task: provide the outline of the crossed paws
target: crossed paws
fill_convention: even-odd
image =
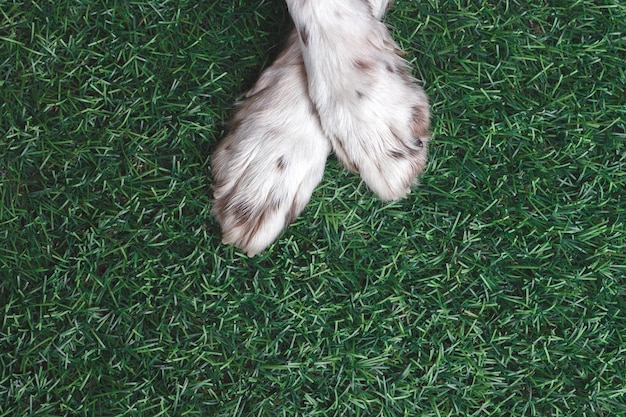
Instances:
[[[346,168],[359,174],[371,190],[384,201],[403,198],[426,166],[430,116],[428,100],[422,88],[413,82],[401,53],[381,19],[392,0],[285,0],[296,28],[289,38],[285,49],[271,66],[265,70],[239,106],[228,134],[218,146],[212,160],[214,199],[213,211],[222,228],[224,243],[237,245],[251,257],[267,248],[302,211],[322,177],[326,161],[331,149]]]

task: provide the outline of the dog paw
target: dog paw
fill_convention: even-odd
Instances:
[[[305,72],[297,37],[294,33],[289,39],[287,48],[277,59],[274,64],[265,70],[239,107],[228,134],[219,145],[212,158],[212,169],[214,193],[213,211],[223,231],[223,243],[236,245],[249,255],[253,256],[265,249],[280,235],[281,231],[297,217],[309,201],[313,191],[322,178],[326,160],[330,150],[330,144],[321,129],[312,104],[308,96]]]
[[[428,148],[430,115],[428,99],[422,88],[410,76],[407,64],[384,24],[372,13],[383,13],[388,4],[384,2],[365,3],[360,0],[328,0],[324,2],[313,2],[302,0],[286,0],[298,31],[308,78],[309,94],[317,109],[322,127],[330,141],[337,156],[347,168],[360,174],[371,190],[384,200],[394,200],[406,195],[425,168]]]

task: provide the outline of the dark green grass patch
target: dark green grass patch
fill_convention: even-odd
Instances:
[[[252,259],[220,244],[219,229],[211,216],[210,155],[233,111],[233,104],[277,52],[290,24],[284,3],[261,1],[0,2],[0,416],[626,416],[626,201],[626,7],[620,1],[530,2],[397,1],[386,19],[433,101],[433,140],[429,167],[415,191],[406,199],[392,204],[378,202],[355,175],[344,172],[333,158],[306,211],[269,250]]]

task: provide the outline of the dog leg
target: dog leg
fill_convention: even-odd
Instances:
[[[299,43],[295,31],[289,38],[285,49],[272,65],[265,70],[239,107],[228,134],[219,145],[212,159],[212,170],[214,193],[214,204],[213,211],[222,228],[224,243],[237,245],[250,256],[254,256],[272,243],[286,226],[298,216],[310,199],[313,191],[322,178],[326,160],[330,150],[330,144],[321,129],[315,109],[307,94],[307,82]]]
[[[229,132],[219,145],[212,158],[214,201],[213,211],[222,229],[224,243],[237,245],[250,256],[254,256],[272,243],[278,236],[299,214],[308,202],[314,189],[322,178],[325,162],[330,150],[330,144],[323,131],[315,107],[308,96],[308,84],[298,34],[294,31],[289,38],[285,49],[271,66],[264,71],[255,85],[247,94],[232,122]],[[392,0],[370,0],[368,4],[372,13],[379,18],[383,16]]]
[[[337,0],[285,0],[298,32],[306,69],[310,96],[318,111],[322,128],[331,142],[337,156],[347,168],[360,174],[369,187],[383,200],[393,200],[405,196],[426,165],[430,115],[428,100],[422,88],[414,83],[408,72],[407,64],[384,24],[378,20],[387,8],[387,1]]]

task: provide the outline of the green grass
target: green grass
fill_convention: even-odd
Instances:
[[[290,20],[281,1],[0,1],[0,416],[626,416],[626,6],[622,1],[397,1],[387,19],[433,102],[433,143],[429,167],[416,191],[399,203],[378,202],[355,175],[343,172],[334,158],[306,211],[269,250],[252,259],[220,244],[219,229],[211,214],[210,155],[233,111],[233,103],[277,53]]]

